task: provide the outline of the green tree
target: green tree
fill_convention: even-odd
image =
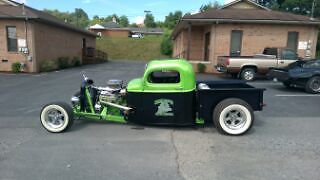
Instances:
[[[162,39],[161,45],[160,46],[160,50],[162,54],[167,55],[172,55],[173,51],[173,42],[171,38],[171,31],[166,31],[163,36]]]
[[[156,23],[155,22],[154,17],[151,13],[147,13],[145,17],[144,23],[146,27],[151,28],[152,28],[156,27]]]
[[[120,20],[119,16],[115,14],[113,14],[108,16],[104,18],[103,17],[103,22],[106,22],[104,23],[108,22],[113,21],[114,17],[116,19],[114,20],[118,23]]]
[[[67,23],[77,26],[81,28],[86,28],[89,24],[89,19],[87,14],[84,10],[80,9],[75,9],[75,11],[71,13],[67,12],[60,12],[60,11],[55,9],[55,10],[44,9],[43,11],[50,14]]]
[[[164,22],[160,21],[157,21],[156,23],[156,27],[161,28],[162,28],[166,27]]]
[[[181,18],[182,16],[182,12],[180,11],[175,11],[174,13],[170,12],[168,16],[165,17],[164,26],[170,29],[173,29]]]
[[[89,19],[87,14],[84,10],[80,8],[76,8],[74,12],[70,14],[72,20],[72,24],[82,28],[86,28],[89,24]]]
[[[119,24],[123,27],[128,27],[129,23],[129,21],[127,17],[128,16],[122,15],[119,19]]]
[[[50,14],[63,21],[69,23],[73,22],[72,21],[70,14],[71,13],[65,12],[61,12],[56,9],[53,10],[45,9],[44,8],[43,12]]]
[[[90,22],[91,25],[100,24],[102,24],[103,20],[103,19],[96,15],[94,16],[93,17],[93,18]]]
[[[136,28],[139,26],[135,23],[133,23],[129,25],[129,27]]]
[[[211,3],[213,2],[206,3],[208,4],[204,4],[200,7],[199,11],[201,12],[204,12],[209,10],[216,9],[220,8],[221,6],[218,1],[214,1],[216,2]]]

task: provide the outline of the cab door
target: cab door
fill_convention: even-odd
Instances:
[[[180,77],[180,73],[178,71],[170,70],[161,70],[157,71],[153,71],[145,76],[144,85],[144,89],[142,94],[143,118],[145,124],[153,124],[176,125],[189,125],[194,124],[194,112],[195,92],[184,92]]]

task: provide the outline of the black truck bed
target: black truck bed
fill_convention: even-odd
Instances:
[[[201,81],[197,82],[197,88],[200,83],[207,84],[210,89],[197,89],[197,105],[198,105],[197,109],[200,118],[202,118],[207,122],[212,122],[212,114],[215,107],[219,102],[228,98],[238,98],[243,100],[251,106],[254,111],[261,111],[263,106],[263,93],[265,89],[256,88],[247,84],[245,81],[235,80],[231,81],[231,80],[226,81],[220,80],[215,81]]]

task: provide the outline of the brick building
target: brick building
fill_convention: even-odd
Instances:
[[[23,70],[26,72],[39,72],[41,65],[44,60],[51,61],[56,61],[60,57],[69,57],[70,59],[76,57],[82,59],[83,49],[90,47],[95,48],[95,43],[96,35],[88,31],[77,28],[62,21],[48,14],[16,2],[8,0],[0,0],[0,42],[2,42],[0,45],[0,71],[11,71],[11,64],[15,62],[19,62],[25,65]]]
[[[265,47],[288,47],[297,51],[300,57],[307,57],[314,58],[316,53],[316,48],[318,32],[320,25],[320,20],[311,18],[306,16],[296,15],[289,13],[273,11],[256,3],[249,0],[237,0],[218,9],[192,15],[184,16],[179,22],[172,33],[172,37],[174,41],[173,56],[188,59],[195,65],[199,63],[206,64],[208,72],[214,72],[214,66],[217,61],[217,57],[229,55],[234,56],[248,56],[261,53]]]

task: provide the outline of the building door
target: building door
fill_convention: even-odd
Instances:
[[[231,35],[230,53],[230,56],[239,56],[241,55],[242,39],[243,32],[240,30],[232,30]]]
[[[83,49],[86,49],[86,38],[84,38],[82,39],[83,43]]]
[[[298,39],[299,33],[297,32],[288,32],[287,47],[295,51],[296,53],[298,44]]]
[[[210,47],[210,37],[211,33],[209,32],[208,31],[205,35],[205,39],[204,50],[204,61],[209,61]]]

